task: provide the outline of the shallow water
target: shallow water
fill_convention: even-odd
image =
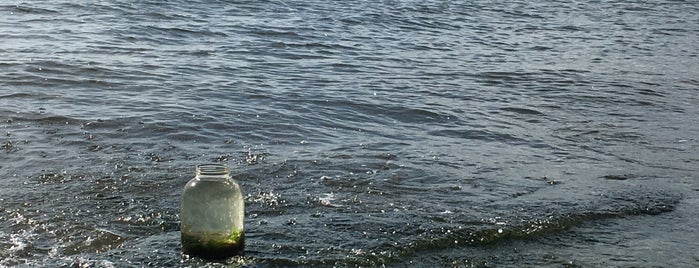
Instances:
[[[89,5],[68,1],[0,4],[0,121],[0,223],[0,266],[293,266],[403,266],[414,264],[445,266],[572,266],[695,266],[699,264],[698,206],[699,114],[698,6],[689,1],[630,2],[626,1],[586,2],[516,1],[494,4],[487,1],[361,1],[357,2],[321,1],[105,1]],[[182,187],[193,176],[196,163],[227,163],[246,194],[246,255],[221,264],[180,255],[178,204]]]

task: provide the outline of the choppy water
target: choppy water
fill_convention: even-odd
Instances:
[[[699,266],[699,182],[699,46],[699,6],[693,1],[386,1],[174,1],[4,1],[0,7],[0,255],[0,266],[213,266],[246,264],[252,266],[406,266],[412,264],[442,266],[568,266],[680,266]],[[192,177],[196,163],[227,162],[246,193],[246,256],[224,264],[184,258],[180,253],[177,206],[183,185]]]

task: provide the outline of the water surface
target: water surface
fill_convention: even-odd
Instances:
[[[13,2],[0,4],[0,129],[0,266],[236,266],[404,266],[412,264],[443,266],[575,266],[696,266],[699,262],[698,218],[699,76],[699,8],[692,1],[594,1],[573,3],[554,1],[353,1],[105,1],[89,4],[60,1]],[[246,256],[220,264],[180,255],[178,204],[182,187],[193,176],[196,163],[227,163],[246,193]]]

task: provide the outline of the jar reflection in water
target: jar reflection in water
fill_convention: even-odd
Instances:
[[[194,256],[217,259],[243,254],[244,244],[244,208],[243,195],[239,186],[230,176],[230,171],[227,166],[215,164],[197,165],[196,176],[186,184],[182,196],[180,206],[180,224],[182,247],[183,253]]]

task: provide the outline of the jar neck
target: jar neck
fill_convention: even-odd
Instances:
[[[230,169],[226,165],[218,164],[205,164],[196,166],[196,178],[202,180],[225,180],[230,179]]]

